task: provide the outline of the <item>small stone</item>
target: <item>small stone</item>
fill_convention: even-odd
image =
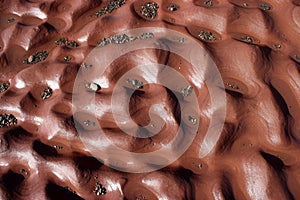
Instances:
[[[172,4],[168,6],[167,9],[172,12],[177,11],[179,8],[179,6],[175,4]]]
[[[0,93],[4,92],[5,91],[9,88],[10,85],[7,83],[1,83],[0,86]]]
[[[41,98],[44,100],[50,98],[52,95],[52,89],[48,87],[48,88],[44,90],[41,94]]]
[[[230,88],[234,89],[238,89],[240,88],[236,85],[228,83],[226,83],[226,87],[227,86]]]
[[[63,147],[58,145],[54,145],[53,147],[58,150],[62,150],[63,148]]]
[[[102,184],[101,184],[97,182],[93,191],[97,196],[104,195],[106,194],[106,188],[103,187]]]
[[[99,90],[101,90],[101,86],[95,83],[88,83],[84,85],[86,86],[86,88],[90,90],[95,92]]]
[[[48,57],[48,52],[46,51],[39,51],[41,52],[37,52],[30,56],[28,56],[30,57],[22,62],[25,64],[35,64],[44,60]]]
[[[28,62],[30,62],[30,64],[33,60],[33,56],[32,55],[28,58]]]
[[[91,68],[92,66],[92,65],[85,62],[84,61],[81,65],[81,67],[87,68]]]
[[[241,37],[241,41],[251,44],[253,43],[253,39],[249,36],[245,35],[246,36]]]
[[[63,187],[70,192],[74,194],[78,194],[76,192],[69,187],[67,186]]]
[[[281,47],[281,45],[280,44],[276,44],[273,46],[277,49],[280,49]]]
[[[22,170],[21,168],[20,173],[25,175],[26,177],[28,174],[27,170],[23,169]]]
[[[5,127],[7,127],[17,124],[17,120],[14,115],[10,114],[0,114],[0,128]]]
[[[264,10],[265,11],[272,9],[271,8],[267,3],[263,3],[260,5],[260,9]]]
[[[69,56],[65,56],[64,58],[64,62],[65,61],[67,62],[71,60],[71,57]]]
[[[199,165],[198,163],[198,168],[201,169],[202,169],[203,165],[200,163]]]
[[[94,14],[96,15],[94,16],[99,17],[103,15],[108,13],[104,11],[106,9],[104,8],[103,8]]]
[[[135,41],[135,40],[139,38],[134,36],[129,36],[129,42]]]
[[[140,13],[146,18],[150,19],[154,19],[157,15],[157,12],[159,7],[157,3],[153,2],[145,2],[141,7]]]
[[[180,93],[185,97],[190,95],[192,93],[193,89],[193,87],[189,85],[190,86],[184,87],[186,88],[181,89]]]
[[[295,55],[295,59],[296,59],[300,61],[300,55]]]
[[[212,0],[208,0],[203,3],[206,7],[212,7],[213,5],[213,4]]]
[[[8,18],[7,21],[9,23],[11,23],[15,21],[16,20],[12,17],[13,18]]]
[[[102,47],[107,45],[111,43],[111,42],[110,38],[103,38],[99,43],[98,41],[97,46]]]
[[[208,31],[202,29],[202,31],[201,29],[198,35],[199,38],[204,41],[216,41],[217,39],[213,34],[212,32]]]
[[[69,39],[62,37],[64,38],[61,38],[55,41],[55,44],[58,45],[66,44],[68,40]]]
[[[241,4],[244,6],[242,7],[248,7],[248,4],[246,3]]]
[[[196,125],[197,123],[197,119],[191,116],[189,116],[188,119],[193,125]]]
[[[136,80],[135,79],[133,80],[127,79],[127,83],[131,84],[132,85],[134,89],[142,89],[144,85],[142,81]]]
[[[84,123],[87,127],[90,126],[91,126],[95,127],[96,123],[92,121],[88,120],[85,120]]]
[[[185,38],[181,37],[177,39],[178,42],[183,43],[185,40]]]
[[[132,84],[134,87],[134,88],[138,89],[143,88],[143,82],[136,80],[132,80]]]
[[[75,41],[70,41],[66,43],[66,46],[74,48],[76,48],[80,45]]]
[[[141,39],[147,39],[155,37],[154,36],[154,34],[150,32],[146,32],[148,33],[143,33],[138,37]]]

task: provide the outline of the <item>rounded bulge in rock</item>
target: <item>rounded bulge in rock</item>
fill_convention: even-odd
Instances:
[[[233,38],[240,41],[250,44],[255,44],[257,45],[264,44],[269,40],[270,28],[272,24],[272,21],[268,20],[266,20],[264,15],[263,14],[260,10],[249,9],[237,9],[236,12],[231,15],[228,22],[227,31],[229,35]]]
[[[221,161],[220,165],[214,165],[218,168],[217,170],[225,171],[224,176],[228,178],[229,184],[228,181],[224,187],[229,186],[234,193],[234,196],[240,199],[256,199],[255,195],[262,196],[269,197],[275,195],[271,193],[275,193],[283,199],[286,197],[281,186],[280,179],[277,174],[269,164],[263,158],[260,154],[260,146],[256,145],[254,139],[249,139],[245,136],[241,135],[234,144],[230,154],[223,155],[215,160]],[[269,183],[271,182],[275,184],[278,188],[272,192],[267,192],[274,189],[269,189]],[[260,191],[254,190],[257,192],[246,192],[253,188],[261,187],[266,189]],[[250,181],[256,177],[260,177],[262,178],[255,181]],[[251,138],[255,138],[254,136]]]
[[[52,11],[50,7],[49,13],[51,13],[48,17],[47,22],[51,25],[59,32],[64,32],[70,29],[73,23],[72,11],[76,10],[76,6],[80,6],[77,3],[73,4],[72,5],[67,3],[68,4],[58,6],[56,7],[51,7],[55,9],[55,12]],[[78,1],[77,1],[75,2],[80,2]],[[54,3],[56,3],[55,1]],[[62,4],[64,4],[63,2]]]
[[[44,22],[45,20],[41,18],[40,18],[37,16],[27,15],[23,15],[21,18],[19,23],[20,23],[27,26],[38,26]]]
[[[162,19],[164,21],[173,25],[181,25],[185,26],[185,23],[189,17],[188,16],[186,10],[187,12],[187,5],[191,10],[193,5],[192,5],[190,1],[189,3],[176,0],[174,1],[163,1],[161,5],[160,6],[160,19]],[[183,18],[182,16],[184,15],[185,17]]]
[[[232,168],[236,170],[230,172],[232,185],[234,191],[239,191],[238,196],[243,197],[242,199],[255,199],[263,197],[265,199],[289,199],[288,196],[289,196],[284,187],[281,179],[277,172],[274,169],[262,156],[257,153],[256,154],[252,154],[247,157],[244,156],[238,160],[240,161],[235,162],[235,167]],[[257,190],[257,188],[262,188],[261,190]],[[248,191],[256,191],[254,192],[246,192]]]
[[[151,200],[166,199],[184,199],[186,192],[184,191],[188,190],[186,183],[175,176],[170,174],[166,174],[159,172],[153,172],[145,176],[137,175],[130,176],[127,183],[125,185],[123,191],[126,199],[147,199]]]
[[[52,108],[51,106],[51,111],[54,113],[59,115],[70,116],[73,114],[72,110],[72,106],[71,102],[67,101],[69,100],[63,99],[60,102],[53,104]]]
[[[16,39],[12,41],[12,42],[5,52],[7,60],[10,65],[20,65],[26,58],[27,54],[27,50],[25,50],[29,48],[29,43],[27,39],[25,38],[32,38],[34,34],[29,34],[33,32],[32,31],[28,31],[28,29],[26,33],[24,29],[24,33],[23,31],[19,34],[23,36],[19,38],[21,39]],[[22,68],[18,67],[15,68],[15,72],[21,71],[21,70],[25,68],[21,64]],[[13,43],[15,44],[12,44]]]
[[[20,19],[21,18],[17,15],[12,13],[2,13],[0,18],[0,22],[1,32],[6,28],[10,26],[15,25]]]
[[[299,96],[300,94],[296,91],[299,91],[299,87],[296,81],[294,80],[290,80],[288,81],[286,80],[289,76],[284,77],[281,73],[281,75],[273,75],[270,81],[273,87],[275,87],[282,96],[287,104],[290,113],[293,118],[294,122],[293,127],[293,133],[297,134],[300,130],[299,112],[300,110],[300,100]]]
[[[245,112],[240,113],[239,122],[238,128],[233,129],[232,132],[226,133],[231,137],[232,141],[228,141],[228,145],[230,143],[229,149],[232,153],[236,153],[241,154],[239,153],[247,152],[251,149],[253,150],[259,148],[259,147],[263,148],[267,147],[275,149],[281,146],[285,146],[286,144],[285,138],[281,130],[280,126],[276,125],[279,121],[275,119],[272,121],[265,118],[270,116],[267,115],[274,115],[274,113],[266,111],[266,109],[272,109],[268,107],[269,108],[259,108],[260,111],[252,114]],[[268,124],[273,124],[271,127],[278,131],[272,131]]]
[[[205,88],[204,90],[205,85],[204,80],[205,82],[205,71],[207,66],[201,67],[193,65],[192,61],[193,62],[197,62],[192,60],[186,60],[180,56],[173,53],[170,53],[168,61],[165,68],[159,72],[157,79],[160,84],[171,91],[175,95],[177,99],[180,103],[187,102],[191,104],[195,101],[201,101],[196,103],[201,104],[203,99],[198,97],[201,96],[200,92],[206,92]],[[169,74],[172,73],[172,76]]]
[[[233,0],[240,3],[241,3],[241,7],[248,8],[256,7],[260,9],[238,9],[237,13],[232,15],[232,20],[229,24],[228,29],[228,33],[234,38],[241,41],[251,44],[262,45],[266,45],[272,49],[272,50],[285,52],[287,53],[291,53],[291,46],[297,46],[298,42],[296,36],[298,31],[296,27],[297,27],[297,20],[293,20],[298,17],[295,15],[297,8],[291,4],[285,4],[281,1],[269,1],[259,2],[250,0],[249,2],[243,1]],[[296,26],[290,26],[289,31],[286,31],[287,19],[291,19],[288,21],[293,21]],[[285,43],[289,43],[288,45]]]
[[[134,133],[137,131],[137,127],[135,123],[126,124],[126,127],[122,127],[124,131],[121,129],[115,121],[111,113],[104,115],[100,117],[87,112],[76,112],[74,115],[75,125],[78,132],[79,137],[81,141],[85,146],[89,152],[104,160],[105,163],[120,166],[124,165],[120,163],[111,163],[114,162],[123,162],[122,159],[122,156],[118,155],[118,152],[121,153],[124,151],[130,151],[134,142],[134,138],[127,134],[125,131],[130,131],[130,133]],[[121,161],[118,161],[120,157]]]
[[[221,75],[224,83],[225,89],[242,94],[246,98],[252,98],[256,96],[260,91],[260,86],[259,73],[258,75],[260,69],[263,64],[262,59],[256,48],[234,40],[230,40],[223,43],[219,43],[212,46],[212,54]],[[227,53],[230,52],[230,54]]]
[[[229,199],[233,198],[226,191],[228,187],[229,191],[231,186],[226,178],[223,182],[224,177],[218,172],[212,172],[211,171],[212,175],[208,174],[207,176],[200,176],[194,177],[191,181],[194,186],[193,189],[193,199],[214,200],[217,198],[221,200]],[[226,184],[221,184],[224,182]]]
[[[85,92],[87,89],[84,82],[83,81],[81,85],[78,85],[79,83],[75,82],[76,79],[79,75],[78,69],[75,65],[69,64],[71,65],[65,65],[60,63],[55,65],[61,65],[62,72],[61,73],[59,81],[59,86],[62,92],[67,94],[80,95],[82,90],[80,89],[84,88]],[[75,86],[79,87],[79,89],[74,88]],[[75,85],[75,83],[77,83],[77,85]],[[59,50],[58,54],[60,52]],[[81,78],[80,80],[82,80]]]
[[[203,150],[206,151],[206,150],[202,149],[202,144],[207,133],[209,126],[210,121],[207,117],[203,116],[201,116],[200,120],[197,125],[197,131],[195,137],[192,142],[191,144],[181,157],[179,158],[178,163],[181,166],[186,169],[191,170],[194,174],[198,174],[198,175],[206,173],[208,169],[207,158],[211,157],[208,155],[207,157],[201,158],[201,153]]]
[[[285,174],[287,182],[287,185],[290,191],[293,195],[295,199],[296,199],[300,198],[300,192],[298,188],[299,188],[300,184],[300,176],[299,163],[298,165],[291,167],[290,167],[289,171]]]
[[[293,118],[292,130],[293,134],[297,137],[297,133],[300,132],[300,120],[299,122],[300,116],[300,94],[299,90],[300,84],[298,67],[295,63],[288,59],[278,59],[278,57],[273,54],[272,59],[273,70],[266,79],[270,82],[270,83],[282,96],[286,104],[290,114]]]
[[[178,130],[175,117],[174,115],[172,102],[168,102],[168,96],[164,94],[159,98],[158,96],[150,98],[137,97],[130,103],[129,116],[126,117],[123,113],[124,119],[131,118],[130,123],[133,122],[133,128],[136,128],[136,130],[131,130],[125,129],[125,133],[134,137],[136,142],[132,147],[132,150],[138,152],[152,151],[157,149],[163,146],[171,140],[174,136]],[[123,123],[120,124],[120,120],[116,119],[118,122],[118,127],[123,129]],[[142,144],[144,144],[144,148],[141,148]],[[119,114],[122,115],[123,111]]]
[[[167,101],[167,95],[162,95],[161,97],[155,96],[156,99],[161,98],[161,102],[155,102],[155,98],[144,99],[143,97],[137,98],[130,103],[129,113],[132,120],[140,127],[135,135],[142,138],[146,138],[154,136],[158,134],[162,131],[167,128],[169,130],[165,132],[171,131],[170,127],[175,125],[176,121],[172,115],[174,115],[172,106],[173,107],[172,103]],[[171,132],[165,139],[172,135],[173,135]]]
[[[273,28],[281,38],[289,44],[289,46],[293,46],[297,48],[300,44],[297,36],[299,33],[300,24],[299,22],[300,18],[299,11],[300,11],[299,6],[295,5],[291,3],[285,3],[282,1],[273,2],[273,1],[269,3],[278,4],[277,6],[274,6],[274,8],[270,14],[270,17],[272,17],[274,24]],[[296,2],[295,0],[294,3]]]
[[[117,173],[114,171],[110,170],[106,170],[102,168],[101,168],[97,171],[93,172],[96,174],[93,179],[91,178],[85,180],[90,180],[86,183],[82,182],[81,186],[77,189],[78,192],[82,198],[87,199],[121,199],[125,198],[123,193],[122,188],[126,180]],[[88,177],[84,175],[82,178]]]
[[[192,36],[201,41],[207,43],[213,43],[222,41],[227,39],[226,28],[228,25],[228,20],[230,12],[230,8],[215,8],[212,16],[212,9],[208,9],[205,5],[205,7],[194,6],[192,7],[190,6],[181,9],[182,14],[178,12],[178,22],[181,18],[182,23],[177,23],[178,24],[185,26]],[[183,15],[185,18],[180,17]]]
[[[124,194],[126,198],[131,199],[146,199],[157,200],[159,199],[158,195],[153,192],[153,191],[148,189],[147,187],[143,186],[143,184],[140,185],[135,183],[127,183],[125,186],[124,190]]]

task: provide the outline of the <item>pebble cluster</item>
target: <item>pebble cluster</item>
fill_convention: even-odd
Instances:
[[[0,114],[0,128],[5,127],[7,127],[12,126],[17,124],[17,120],[15,116],[11,114]]]

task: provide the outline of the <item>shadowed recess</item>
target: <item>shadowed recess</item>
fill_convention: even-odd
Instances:
[[[47,184],[46,189],[46,193],[47,197],[51,200],[56,200],[60,199],[67,200],[83,200],[83,198],[82,198],[76,194],[76,192],[71,190],[67,187],[63,187],[50,182],[50,183]]]
[[[285,166],[282,160],[279,158],[275,156],[262,151],[260,152],[262,156],[266,161],[275,171],[280,180],[281,184],[284,189],[285,192],[288,197],[289,200],[295,200],[295,199],[292,193],[291,193],[287,184],[286,178],[284,170],[285,170]]]
[[[33,148],[37,153],[45,158],[46,157],[57,157],[58,153],[56,149],[53,147],[47,145],[39,141],[34,141],[33,144]]]
[[[47,22],[42,25],[43,26],[50,32],[55,31],[56,31],[55,27],[50,24]]]
[[[224,125],[223,131],[217,145],[218,149],[217,153],[223,153],[230,150],[234,142],[237,138],[238,137],[237,134],[239,132],[237,132],[234,124],[226,123]]]
[[[23,175],[16,173],[15,173],[10,170],[9,172],[2,176],[2,181],[1,181],[5,187],[7,191],[10,195],[12,195],[24,180],[25,179]]]
[[[24,143],[23,142],[31,139],[29,138],[32,138],[32,134],[28,132],[21,127],[17,127],[15,128],[10,130],[6,132],[5,132],[4,136],[6,140],[10,142],[12,141],[16,142],[20,142]]]
[[[234,194],[233,193],[232,186],[228,178],[224,175],[223,174],[221,185],[221,190],[223,195],[226,200],[235,200]]]
[[[178,99],[174,92],[168,88],[166,88],[166,89],[168,93],[170,103],[171,101],[170,105],[173,105],[173,109],[172,109],[174,113],[175,121],[176,119],[177,124],[180,124],[181,118],[181,109],[180,102],[184,101],[183,100],[183,99],[181,95],[177,95],[182,99]]]
[[[284,129],[287,139],[290,139],[290,137],[294,137],[290,130],[288,122],[289,122],[288,117],[290,114],[289,115],[289,110],[287,105],[284,99],[281,95],[275,88],[270,85],[270,89],[276,102],[276,105],[280,108],[282,115],[285,119],[284,125]]]
[[[282,160],[275,156],[267,153],[265,152],[260,152],[262,156],[273,169],[277,172],[281,172],[283,169],[285,165],[284,164]]]
[[[260,46],[259,48],[261,52],[263,59],[263,60],[267,62],[268,61],[270,61],[270,55],[272,51],[272,49],[266,46]]]
[[[243,97],[243,94],[239,92],[235,91],[230,91],[232,90],[225,89],[226,93],[227,93],[233,97],[238,100],[239,99]]]
[[[100,160],[99,160],[94,157],[84,156],[80,157],[78,157],[74,159],[74,161],[76,164],[79,170],[88,170],[93,171],[97,170],[104,165],[103,164]]]

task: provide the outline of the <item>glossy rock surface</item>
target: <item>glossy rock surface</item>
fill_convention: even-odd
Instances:
[[[249,200],[289,200],[300,199],[300,39],[300,0],[267,0],[263,2],[256,0],[157,0],[153,1],[61,0],[0,0],[0,114],[1,118],[0,135],[0,199],[32,200],[37,199],[144,199]],[[158,171],[142,174],[130,174],[111,169],[89,153],[78,136],[73,119],[74,107],[72,103],[73,86],[78,69],[82,66],[86,68],[93,67],[83,61],[93,48],[112,43],[111,35],[122,34],[124,30],[140,27],[164,27],[175,30],[195,39],[209,51],[221,74],[226,90],[226,117],[221,136],[212,152],[203,158],[199,157],[199,145],[203,139],[210,120],[210,101],[207,89],[194,79],[188,63],[172,53],[158,50],[139,50],[122,57],[112,65],[119,65],[106,73],[106,78],[112,86],[121,75],[134,66],[143,63],[142,59],[167,64],[177,69],[191,81],[191,87],[183,86],[181,92],[186,96],[195,91],[200,99],[200,112],[187,117],[185,123],[199,124],[199,130],[191,146],[177,161]],[[132,152],[148,152],[158,149],[168,143],[173,137],[173,133],[178,127],[176,102],[168,90],[161,86],[143,85],[148,72],[142,72],[126,82],[126,88],[141,91],[134,93],[130,106],[132,117],[135,122],[144,125],[148,123],[147,113],[152,104],[161,104],[171,119],[165,124],[163,132],[150,139],[138,139],[121,133],[113,117],[109,112],[111,88],[87,82],[89,92],[95,92],[98,107],[97,120],[106,130],[107,137],[119,147]],[[83,123],[83,128],[93,131],[94,122],[87,117]],[[162,119],[158,111],[154,116],[154,123],[159,124]],[[123,36],[123,43],[136,39]],[[200,115],[200,123],[194,119],[194,115]]]

